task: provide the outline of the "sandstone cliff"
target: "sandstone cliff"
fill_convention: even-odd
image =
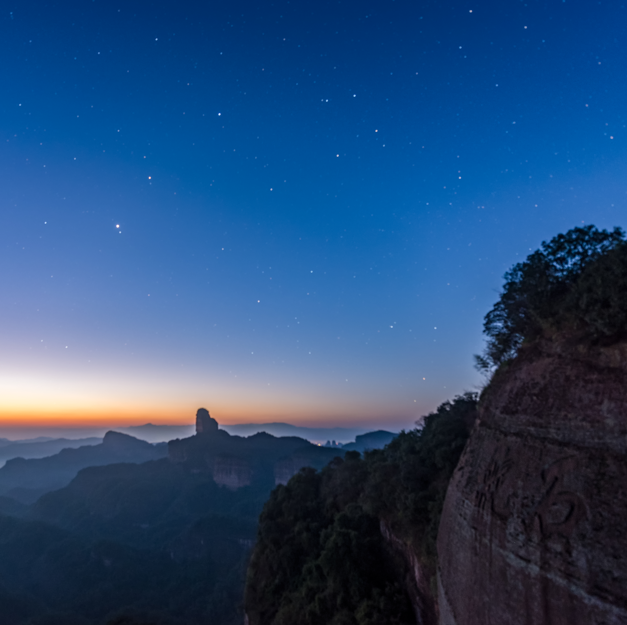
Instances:
[[[198,410],[196,422],[196,435],[185,439],[176,439],[168,443],[168,457],[171,462],[184,465],[193,472],[211,474],[215,482],[230,489],[237,489],[257,483],[273,485],[285,482],[303,467],[308,466],[321,468],[336,456],[343,453],[336,450],[320,447],[298,437],[282,437],[278,438],[264,432],[248,437],[233,436],[219,429],[217,421],[210,417],[206,409],[202,408]]]
[[[627,342],[607,347],[586,347],[579,341],[555,337],[542,339],[521,350],[515,360],[497,373],[480,401],[479,419],[449,485],[438,536],[440,625],[559,625],[618,624],[627,622],[627,419]]]

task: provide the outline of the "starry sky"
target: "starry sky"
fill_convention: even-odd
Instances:
[[[482,385],[471,356],[482,350],[482,318],[497,299],[504,272],[547,239],[576,225],[627,226],[627,9],[623,1],[360,1],[318,0],[258,2],[69,0],[62,2],[4,2],[0,16],[0,216],[0,425],[188,423],[202,404],[222,423],[284,421],[296,424],[406,428],[447,398]]]

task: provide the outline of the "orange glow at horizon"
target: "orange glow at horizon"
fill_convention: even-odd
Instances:
[[[326,410],[298,409],[286,410],[285,408],[273,409],[268,406],[253,411],[245,407],[217,406],[206,403],[202,405],[187,406],[175,411],[171,408],[159,409],[112,409],[94,410],[74,408],[42,411],[30,409],[0,411],[0,428],[35,428],[39,427],[72,428],[107,427],[125,427],[143,425],[149,423],[156,425],[194,425],[196,410],[200,407],[207,407],[212,415],[220,424],[227,425],[251,423],[285,422],[305,427],[352,427],[367,426],[371,423],[381,424],[388,420],[392,422],[407,422],[410,428],[415,419],[401,414],[367,414],[356,412],[352,413]]]
[[[121,375],[116,379],[76,374],[71,376],[61,373],[55,376],[31,374],[0,375],[0,427],[38,428],[127,427],[151,423],[157,425],[194,425],[197,408],[205,407],[220,424],[285,422],[306,427],[367,427],[371,424],[399,423],[412,425],[418,417],[430,410],[415,414],[418,407],[414,402],[411,412],[404,410],[388,398],[361,397],[359,401],[336,394],[322,394],[311,388],[276,389],[272,392],[252,385],[236,387],[215,383],[211,386],[190,379],[126,378]]]

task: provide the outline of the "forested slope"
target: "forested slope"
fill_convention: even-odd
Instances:
[[[423,428],[402,433],[383,449],[366,452],[362,458],[358,452],[348,452],[343,460],[338,458],[319,472],[305,468],[287,484],[274,490],[261,515],[257,542],[248,571],[245,606],[250,625],[286,625],[296,622],[303,625],[360,625],[416,623],[418,611],[432,623],[436,616],[434,584],[437,528],[448,481],[456,465],[475,418],[477,399],[474,394],[466,394],[442,405],[425,419]]]

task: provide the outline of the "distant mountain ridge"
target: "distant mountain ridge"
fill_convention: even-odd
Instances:
[[[296,426],[291,424],[280,422],[271,422],[273,423],[251,424],[221,425],[221,428],[232,434],[243,436],[248,436],[260,432],[265,432],[277,437],[296,436],[311,441],[320,442],[324,440],[331,439],[348,442],[354,440],[356,436],[366,433],[369,430],[365,428],[345,428],[339,427],[323,428]]]
[[[374,449],[380,449],[392,441],[398,434],[382,430],[378,430],[373,432],[369,432],[365,434],[356,436],[355,442],[341,445],[341,449],[345,451],[355,451],[362,452]]]
[[[216,420],[211,417],[206,409],[202,408],[197,411],[196,434],[189,438],[172,440],[168,444],[168,458],[172,463],[185,465],[194,471],[210,473],[216,483],[235,489],[257,483],[286,483],[289,478],[305,466],[321,468],[338,455],[343,455],[343,452],[313,444],[303,438],[292,436],[275,437],[267,432],[260,432],[247,437],[232,435],[220,429]]]
[[[147,423],[142,425],[119,427],[118,426],[79,428],[50,427],[46,428],[0,428],[0,450],[5,446],[14,444],[46,442],[61,438],[71,440],[90,438],[102,438],[106,432],[112,430],[133,436],[151,443],[167,442],[176,438],[185,438],[194,435],[194,425],[162,425]],[[369,427],[305,427],[283,422],[270,422],[268,423],[249,423],[229,425],[220,425],[220,428],[233,435],[248,436],[264,431],[277,437],[288,436],[297,436],[316,443],[322,443],[327,440],[335,440],[342,443],[347,443],[355,440],[356,436],[372,431]],[[41,435],[33,438],[30,433],[41,433]]]
[[[139,463],[164,457],[167,453],[165,444],[156,446],[123,433],[111,431],[106,433],[101,443],[97,445],[88,445],[76,448],[65,448],[56,454],[48,457],[35,459],[14,458],[8,461],[0,470],[0,495],[9,496],[23,503],[32,503],[44,493],[66,486],[82,468],[124,462]]]
[[[240,608],[249,550],[255,541],[259,512],[276,483],[284,483],[304,466],[320,467],[345,452],[313,444],[296,436],[276,437],[264,431],[245,437],[229,434],[203,409],[198,411],[195,435],[170,441],[168,457],[141,463],[126,462],[82,468],[66,487],[46,493],[28,507],[0,494],[0,600],[2,625],[25,625],[28,621],[40,625],[100,625],[152,623],[166,625],[240,624],[244,618]],[[125,434],[110,431],[101,445],[66,450],[48,459],[9,461],[8,468],[36,467],[50,472],[61,459],[89,453],[92,465],[95,451],[104,448],[126,456],[155,447]]]
[[[53,455],[66,448],[74,448],[89,445],[96,445],[102,443],[102,437],[93,437],[77,439],[59,438],[55,439],[51,439],[47,437],[41,437],[34,439],[12,441],[5,439],[0,439],[0,466],[2,466],[6,460],[19,457],[26,459],[37,458],[42,458]]]
[[[12,440],[14,439],[0,438],[0,448],[13,444],[30,443],[37,443],[50,441],[54,439],[54,437],[44,436],[40,436],[38,437],[31,438]],[[74,438],[70,440],[75,440]]]
[[[89,466],[98,466],[120,462],[143,462],[164,457],[166,453],[166,443],[153,444],[141,439],[174,441],[173,449],[182,449],[177,441],[182,440],[187,449],[195,449],[194,426],[148,425],[121,428],[124,432],[108,431],[103,439],[95,437],[78,439],[40,437],[16,441],[0,438],[0,496],[8,496],[22,503],[32,503],[42,494],[65,486],[74,478],[78,471]],[[251,468],[246,449],[260,458],[267,446],[285,451],[278,455],[272,451],[273,462],[281,462],[273,467],[275,483],[283,483],[303,466],[323,467],[340,449],[361,451],[382,447],[397,434],[381,431],[354,434],[364,430],[347,428],[306,428],[282,422],[217,426],[217,421],[215,428],[219,438],[213,442],[212,462],[218,483],[237,485],[247,482]],[[340,443],[319,453],[320,446],[309,441],[323,441],[325,437]],[[208,454],[208,448],[198,452],[200,456]],[[342,444],[341,440],[351,440],[353,436],[354,442]],[[5,459],[9,460],[3,468],[1,462]],[[173,458],[178,457],[175,450]]]
[[[223,430],[232,435],[247,437],[261,432],[265,432],[276,437],[283,437],[296,436],[317,443],[332,439],[341,442],[349,442],[355,440],[356,436],[367,433],[368,428],[344,428],[340,427],[320,428],[298,426],[282,422],[272,422],[268,423],[253,423],[228,425],[220,424],[219,429]],[[124,428],[116,428],[117,431],[123,432],[150,442],[164,442],[178,438],[186,438],[195,434],[194,425],[185,426],[169,425],[157,425],[148,423],[140,426],[132,426]]]

